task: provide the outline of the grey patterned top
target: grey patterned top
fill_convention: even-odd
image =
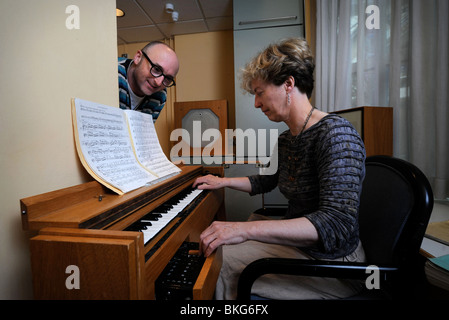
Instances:
[[[362,184],[365,174],[365,151],[363,142],[358,133],[347,120],[337,115],[330,114],[311,127],[295,140],[288,129],[279,136],[278,145],[278,169],[275,175],[257,175],[249,177],[252,187],[252,194],[267,193],[277,186],[288,200],[289,204],[285,218],[307,217],[317,229],[320,239],[319,244],[315,247],[301,249],[317,259],[334,259],[348,255],[355,250],[359,242],[358,209]]]

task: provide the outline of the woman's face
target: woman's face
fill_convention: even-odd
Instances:
[[[271,121],[278,122],[285,121],[288,115],[288,109],[286,105],[287,97],[284,85],[279,86],[257,79],[252,81],[251,86],[255,96],[255,108],[261,109],[261,110]]]

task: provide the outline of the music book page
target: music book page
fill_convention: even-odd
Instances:
[[[151,115],[131,110],[124,110],[128,120],[132,141],[138,161],[145,167],[149,169],[159,177],[167,177],[180,172],[181,170],[166,157],[160,145],[154,125],[153,119]]]
[[[120,108],[108,106],[80,99],[72,99],[72,116],[76,146],[79,157],[86,170],[98,181],[118,194],[123,194],[143,186],[155,183],[168,176],[179,172],[164,162],[169,162],[174,166],[164,155],[165,159],[160,159],[163,153],[158,141],[151,115],[131,117]],[[134,131],[135,139],[130,133]],[[140,112],[132,111],[131,114]],[[142,123],[143,119],[148,123]],[[160,168],[159,164],[165,164]],[[134,124],[136,128],[132,129]],[[138,155],[137,150],[140,150]]]

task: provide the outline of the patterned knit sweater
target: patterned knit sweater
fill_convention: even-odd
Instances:
[[[296,139],[291,134],[288,129],[279,136],[278,145],[278,169],[275,175],[257,175],[249,177],[252,187],[252,194],[269,192],[277,186],[287,199],[289,204],[285,219],[300,217],[307,217],[317,229],[320,240],[318,246],[301,249],[317,259],[336,259],[352,253],[359,243],[358,210],[361,190],[365,172],[365,151],[363,142],[358,133],[348,121],[338,115],[327,115]]]
[[[119,94],[120,108],[125,109],[132,109],[140,111],[145,113],[152,114],[153,118],[153,121],[156,121],[165,104],[166,100],[166,89],[155,93],[150,96],[146,96],[137,107],[132,108],[131,103],[131,99],[129,90],[129,86],[127,78],[127,72],[128,68],[132,61],[132,59],[118,58],[118,72]]]

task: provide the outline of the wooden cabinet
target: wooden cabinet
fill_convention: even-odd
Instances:
[[[373,107],[363,106],[350,109],[347,109],[334,112],[345,118],[352,123],[361,136],[364,142],[367,156],[378,155],[384,155],[393,156],[393,108],[389,107]]]
[[[102,185],[96,181],[21,199],[21,209],[24,229],[39,231],[30,240],[30,250],[34,295],[36,299],[54,300],[67,299],[97,300],[101,299],[114,300],[131,300],[155,299],[155,282],[183,242],[199,242],[200,233],[216,218],[224,219],[224,190],[215,190],[205,193],[188,206],[185,214],[178,215],[171,220],[150,240],[144,244],[144,234],[139,231],[126,231],[127,227],[190,187],[197,177],[209,172],[223,176],[223,167],[208,167],[206,172],[201,166],[181,166],[182,172],[159,183],[134,190],[122,195],[113,194]],[[222,262],[221,251],[217,251],[207,258],[192,289],[194,299],[213,299],[215,284],[219,274]]]

